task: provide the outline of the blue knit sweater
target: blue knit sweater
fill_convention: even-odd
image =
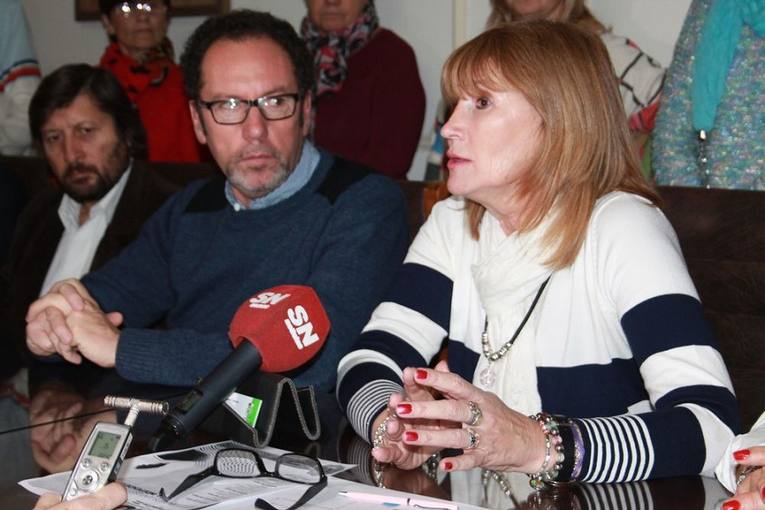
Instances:
[[[282,284],[303,284],[315,288],[333,324],[330,335],[318,358],[290,374],[300,386],[311,384],[326,392],[334,386],[337,362],[345,354],[385,292],[405,253],[407,236],[405,199],[398,186],[387,178],[367,172],[362,168],[324,153],[308,185],[289,198],[265,209],[235,211],[225,198],[223,178],[194,183],[170,199],[145,225],[139,237],[105,267],[82,280],[104,311],[121,311],[125,319],[117,350],[116,369],[120,375],[132,381],[187,386],[209,373],[232,349],[227,337],[229,322],[239,305],[259,290]],[[150,327],[163,319],[167,329]]]

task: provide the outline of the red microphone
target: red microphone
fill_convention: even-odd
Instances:
[[[165,416],[158,431],[149,442],[149,450],[156,451],[192,431],[250,375],[256,370],[270,373],[290,371],[301,366],[317,355],[327,338],[330,328],[330,321],[315,291],[310,287],[298,285],[282,285],[263,291],[244,302],[235,313],[229,329],[229,338],[235,349],[209,374],[186,395],[183,400]]]
[[[238,348],[245,340],[255,346],[263,357],[260,370],[270,373],[275,373],[289,371],[299,367],[314,357],[322,347],[330,330],[330,322],[315,291],[310,287],[298,285],[282,285],[262,292],[244,302],[236,312],[230,325],[229,336],[231,343]]]

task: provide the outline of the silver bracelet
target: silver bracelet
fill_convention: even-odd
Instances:
[[[372,440],[372,447],[375,448],[382,446],[386,438],[388,423],[396,417],[388,411],[388,415],[384,419],[377,427],[374,432]],[[386,488],[384,484],[384,473],[385,465],[373,459],[372,473],[375,484],[377,487]]]
[[[386,432],[387,426],[390,421],[396,417],[389,412],[388,414],[375,430],[373,437],[372,444],[373,448],[380,447],[383,443],[386,438]]]

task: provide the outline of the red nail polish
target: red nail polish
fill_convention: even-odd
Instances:
[[[765,488],[764,486],[761,490],[761,498],[762,498],[764,502],[765,500]]]
[[[743,450],[734,451],[733,456],[736,461],[741,461],[746,459],[751,455],[751,451],[748,449],[741,449]]]
[[[446,461],[444,464],[444,469],[448,471],[452,470],[453,468],[453,466],[452,462]]]
[[[406,431],[405,434],[405,439],[408,441],[417,441],[419,438],[418,433],[414,431]]]
[[[735,500],[730,500],[725,502],[724,502],[722,506],[722,510],[740,510],[740,506],[741,506],[739,502]]]
[[[416,379],[426,379],[428,374],[427,375],[427,371],[423,369],[417,369],[416,372]]]
[[[399,415],[403,415],[410,414],[412,411],[412,405],[408,403],[402,403],[396,406],[396,413]]]

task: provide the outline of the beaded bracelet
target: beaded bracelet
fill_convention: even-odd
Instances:
[[[552,416],[545,412],[541,412],[529,417],[539,423],[545,436],[545,445],[546,451],[544,460],[539,470],[533,474],[528,474],[530,486],[536,490],[541,490],[545,482],[555,481],[562,467],[565,458],[564,451],[559,432],[558,424]]]

